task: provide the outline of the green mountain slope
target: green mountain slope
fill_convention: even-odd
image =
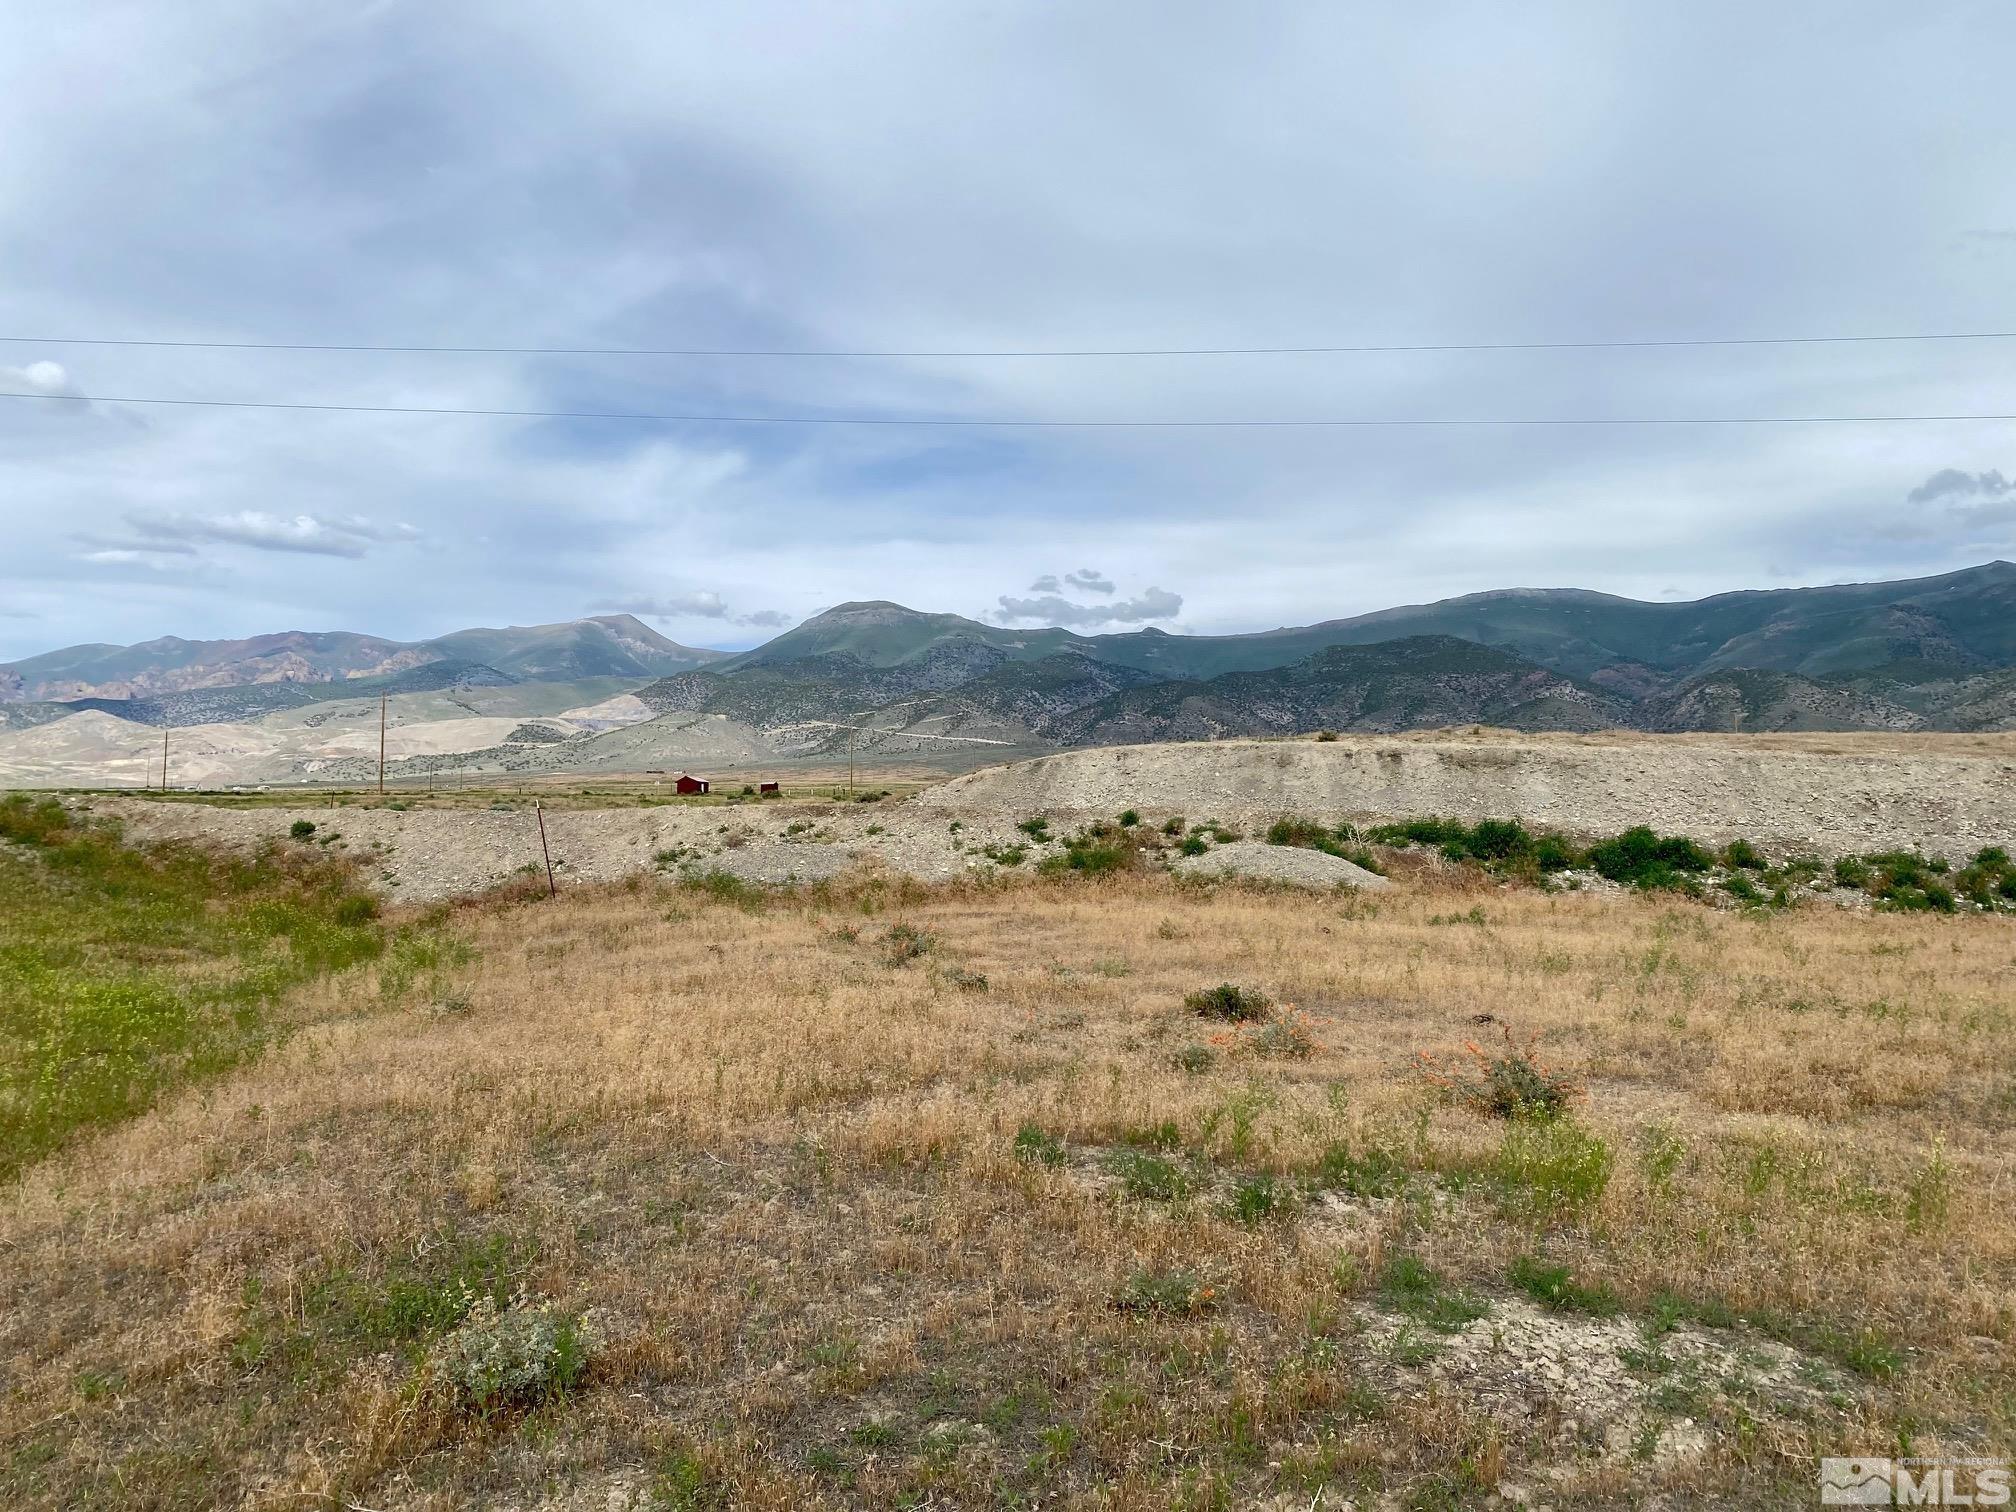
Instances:
[[[1692,602],[1650,603],[1577,589],[1498,590],[1293,628],[1233,636],[1186,636],[1154,630],[1087,636],[1060,629],[1010,630],[947,614],[926,614],[884,601],[843,603],[763,645],[717,664],[723,674],[842,652],[877,667],[895,667],[928,655],[1025,662],[1070,652],[1168,679],[1200,679],[1290,665],[1333,645],[1364,645],[1423,635],[1442,635],[1494,646],[1560,673],[1638,697],[1719,667],[1756,667],[1822,677],[1917,657],[1979,667],[2016,666],[2016,564],[1999,561],[1937,577],[1881,583],[1730,593]]]
[[[1319,729],[1386,731],[1474,723],[1533,730],[1593,730],[1628,723],[1626,702],[1501,650],[1446,636],[1422,636],[1357,647],[1329,647],[1290,667],[1226,673],[1211,679],[1158,682],[1119,692],[1042,725],[1041,732],[1066,744],[1110,744],[1290,733]]]

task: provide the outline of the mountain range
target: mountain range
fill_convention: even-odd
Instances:
[[[549,625],[467,629],[425,641],[399,642],[351,632],[284,632],[237,640],[192,641],[170,636],[129,646],[86,643],[0,666],[0,701],[128,700],[189,691],[271,684],[309,686],[385,677],[436,664],[475,665],[517,681],[567,681],[604,676],[652,677],[724,659],[728,653],[678,645],[625,613]]]
[[[880,601],[841,603],[751,650],[734,653],[677,645],[626,614],[551,625],[468,630],[413,643],[343,632],[289,632],[238,641],[157,640],[130,647],[84,645],[0,666],[0,730],[34,727],[88,710],[140,724],[180,726],[287,717],[311,704],[413,694],[478,712],[476,690],[521,689],[512,707],[595,714],[541,740],[541,760],[652,761],[650,733],[733,729],[741,748],[807,756],[860,740],[914,752],[945,741],[1022,749],[1332,729],[1382,731],[1465,723],[1559,730],[2016,729],[2016,564],[1999,562],[1911,581],[1728,593],[1693,602],[1649,603],[1577,589],[1491,591],[1293,628],[1230,636],[1176,635],[1153,629],[1091,636],[1059,628],[1011,629]],[[606,751],[568,745],[607,729]],[[555,685],[538,699],[524,695],[528,685]]]

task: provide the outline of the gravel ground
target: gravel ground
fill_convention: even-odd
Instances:
[[[1731,741],[1600,743],[1438,738],[1226,742],[1087,750],[986,770],[933,787],[904,802],[580,809],[544,815],[557,878],[601,882],[652,869],[678,875],[719,869],[750,881],[779,883],[827,878],[857,862],[932,881],[996,868],[985,852],[1021,846],[1028,866],[1056,850],[1017,831],[1020,820],[1047,814],[1056,836],[1132,806],[1157,822],[1173,814],[1228,822],[1250,833],[1281,813],[1356,820],[1429,816],[1511,817],[1580,834],[1613,832],[1640,822],[1716,844],[1742,834],[1769,848],[1836,854],[1913,846],[1958,859],[1986,845],[2016,843],[2016,760],[2001,752],[1927,755],[1795,751]],[[317,824],[313,838],[357,858],[394,900],[429,901],[481,890],[543,866],[536,818],[529,805],[489,809],[237,808],[104,797],[95,809],[122,817],[138,838],[171,837],[247,846],[286,836],[297,818]],[[1373,888],[1384,881],[1326,854],[1243,841],[1183,861],[1181,869]]]
[[[587,809],[545,812],[544,819],[557,881],[600,882],[650,870],[684,876],[718,869],[751,882],[786,883],[823,879],[861,862],[926,880],[941,880],[995,867],[979,850],[1028,842],[1009,819],[963,821],[957,830],[942,814],[905,803],[870,805],[792,803],[775,805]],[[538,820],[530,806],[486,810],[293,807],[239,808],[118,798],[94,800],[93,811],[121,819],[134,838],[195,840],[247,847],[286,837],[296,819],[313,822],[317,833],[300,844],[325,844],[364,863],[367,876],[395,901],[427,902],[480,891],[524,873],[543,873]]]
[[[1953,858],[2016,839],[2016,752],[2008,748],[1975,754],[1797,750],[1744,738],[1580,740],[1439,735],[1427,738],[1344,737],[1336,741],[1232,741],[1090,749],[979,771],[928,790],[917,801],[961,813],[1111,814],[1130,805],[1146,813],[1222,818],[1246,828],[1286,811],[1332,821],[1423,817],[1510,818],[1581,834],[1614,832],[1641,823],[1716,844],[1742,835],[1770,847],[1834,855],[1913,846]]]
[[[1184,874],[1212,876],[1232,875],[1324,889],[1340,885],[1368,891],[1390,890],[1394,883],[1349,861],[1324,852],[1252,841],[1241,841],[1218,846],[1202,855],[1178,857],[1172,864],[1172,870]]]

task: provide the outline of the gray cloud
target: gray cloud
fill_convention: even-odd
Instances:
[[[631,614],[660,620],[695,619],[717,620],[749,627],[782,627],[793,622],[789,615],[780,610],[768,609],[742,614],[732,613],[723,596],[711,589],[660,595],[639,595],[603,601],[596,606],[599,610]]]
[[[1909,503],[1922,504],[1953,498],[1990,500],[2002,498],[2016,491],[2016,483],[2004,477],[1998,469],[1971,474],[1957,469],[1947,468],[1934,473],[1921,485],[1911,491],[1907,497]]]
[[[1031,593],[1046,594],[1055,594],[1061,591],[1061,586],[1058,578],[1051,574],[1044,574],[1031,583],[1027,591]]]
[[[1115,584],[1094,569],[1082,569],[1066,574],[1064,582],[1078,590],[1110,595],[1115,591]]]
[[[1001,596],[996,617],[1003,621],[1030,621],[1042,624],[1074,628],[1112,624],[1137,624],[1147,621],[1173,618],[1181,611],[1184,601],[1181,595],[1150,586],[1137,598],[1096,605],[1079,605],[1054,595],[1031,598]]]

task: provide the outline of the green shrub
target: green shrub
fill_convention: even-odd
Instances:
[[[1684,836],[1660,836],[1648,826],[1637,826],[1590,848],[1588,856],[1591,865],[1608,880],[1647,889],[1686,887],[1690,875],[1707,871],[1713,861],[1699,845]]]
[[[1746,839],[1739,838],[1729,842],[1722,852],[1721,861],[1723,866],[1731,870],[1746,871],[1762,871],[1767,869],[1766,861],[1753,844]]]
[[[1054,1168],[1064,1165],[1066,1157],[1066,1146],[1062,1140],[1033,1123],[1024,1123],[1018,1131],[1012,1144],[1016,1158],[1025,1163]]]
[[[1216,987],[1192,992],[1185,997],[1184,1006],[1197,1016],[1231,1022],[1252,1022],[1266,1019],[1272,1012],[1272,1001],[1262,992],[1224,982]]]
[[[1190,1182],[1186,1173],[1173,1162],[1163,1157],[1136,1150],[1113,1151],[1107,1158],[1106,1167],[1120,1182],[1124,1196],[1138,1200],[1169,1202],[1178,1199],[1190,1189]]]
[[[1188,856],[1195,856],[1207,853],[1211,847],[1205,836],[1200,833],[1192,833],[1183,839],[1178,848],[1181,855]]]
[[[1536,870],[1545,874],[1571,869],[1583,863],[1584,857],[1561,836],[1547,834],[1538,837],[1534,842],[1533,858]]]
[[[1130,808],[1123,811],[1118,817],[1119,824],[1123,827],[1133,827],[1139,825],[1141,821],[1141,816],[1137,810]]]
[[[1483,820],[1474,825],[1460,843],[1465,855],[1487,863],[1507,863],[1530,856],[1534,848],[1534,838],[1516,821]]]
[[[1016,828],[1038,842],[1048,841],[1049,837],[1049,823],[1046,817],[1037,816],[1020,822]]]
[[[290,824],[289,833],[291,837],[298,840],[308,838],[314,834],[317,827],[315,822],[305,819],[297,819]]]

